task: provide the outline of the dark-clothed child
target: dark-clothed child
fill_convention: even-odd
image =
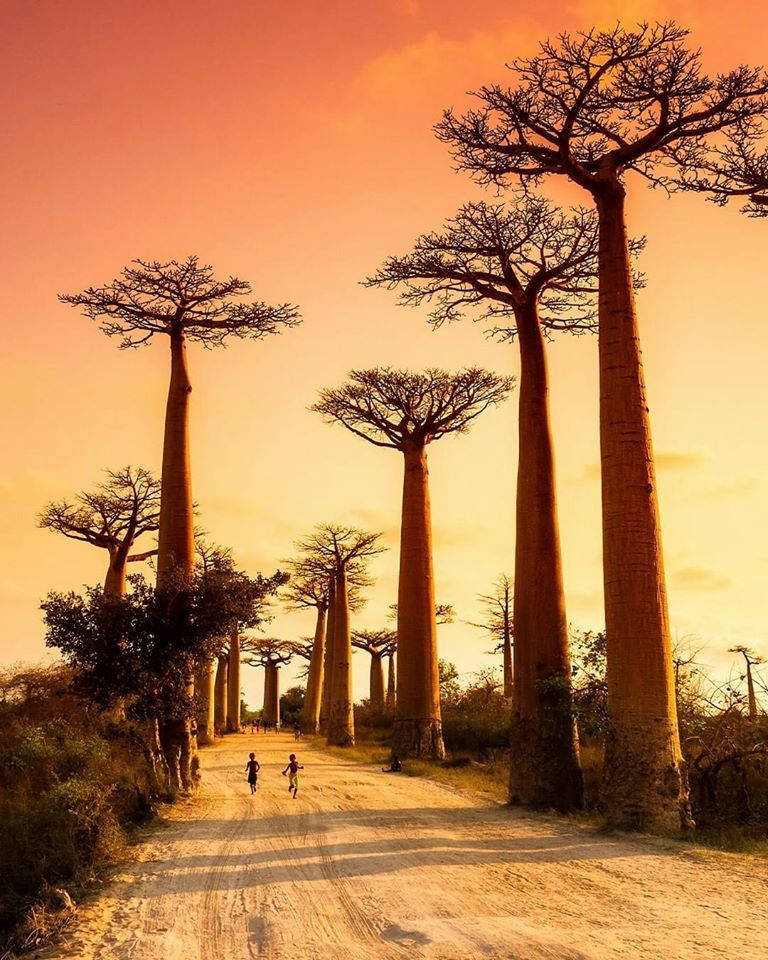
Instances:
[[[251,794],[256,792],[258,778],[258,774],[260,769],[260,765],[256,759],[254,753],[249,753],[249,759],[246,764],[246,768],[247,780],[250,786]]]

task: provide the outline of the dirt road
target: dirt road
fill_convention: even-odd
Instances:
[[[170,822],[154,829],[138,856],[86,910],[64,944],[40,956],[89,960],[233,960],[263,958],[378,960],[382,958],[425,958],[429,960],[633,958],[763,960],[768,956],[768,926],[765,919],[768,873],[765,862],[678,852],[664,843],[596,836],[587,830],[477,802],[425,780],[382,774],[334,759],[285,735],[236,736],[203,753],[205,781],[200,797],[175,807]],[[305,765],[298,799],[292,801],[280,771],[294,747]],[[248,750],[255,749],[263,767],[258,794],[251,798],[242,772]]]

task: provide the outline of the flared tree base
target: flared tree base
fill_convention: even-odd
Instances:
[[[395,717],[392,741],[392,755],[400,758],[411,757],[416,757],[441,760],[445,758],[445,750],[442,733],[442,725],[440,719],[430,718],[413,720]]]
[[[171,788],[175,791],[188,792],[194,789],[200,781],[199,760],[197,752],[197,738],[190,719],[180,718],[169,722],[162,727],[161,736],[163,750],[169,773]]]
[[[327,731],[327,741],[329,745],[346,747],[355,745],[355,738],[353,704],[349,701],[342,701],[332,706]]]
[[[610,824],[623,829],[657,831],[664,833],[675,833],[689,830],[694,827],[688,792],[687,768],[676,749],[676,733],[666,719],[655,721],[619,725],[615,723],[610,727],[606,738],[602,801],[605,815]]]
[[[551,717],[543,722],[513,716],[511,732],[509,803],[522,805],[535,809],[551,809],[564,813],[583,808],[583,781],[575,726],[569,712],[565,717]]]

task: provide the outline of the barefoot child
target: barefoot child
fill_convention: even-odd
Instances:
[[[289,758],[289,762],[287,766],[282,772],[283,775],[288,775],[290,770],[289,781],[289,786],[288,791],[293,793],[293,799],[297,799],[298,785],[298,770],[303,769],[303,765],[299,765],[294,754],[290,754]]]
[[[246,764],[247,780],[250,786],[251,794],[255,794],[256,790],[258,777],[258,773],[260,769],[260,764],[256,761],[254,752],[249,754],[249,759]]]

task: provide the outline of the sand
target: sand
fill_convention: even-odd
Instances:
[[[150,830],[130,861],[84,909],[62,943],[37,955],[58,960],[232,960],[266,958],[382,960],[386,958],[562,960],[637,958],[765,960],[768,955],[768,925],[765,918],[768,870],[765,860],[681,850],[677,844],[641,838],[601,836],[582,826],[509,810],[421,779],[381,773],[331,757],[284,734],[234,736],[203,752],[204,780],[199,796],[174,806],[169,819]],[[304,764],[298,800],[292,800],[280,771],[294,749]],[[255,750],[262,766],[259,790],[252,798],[242,770],[249,750]]]

